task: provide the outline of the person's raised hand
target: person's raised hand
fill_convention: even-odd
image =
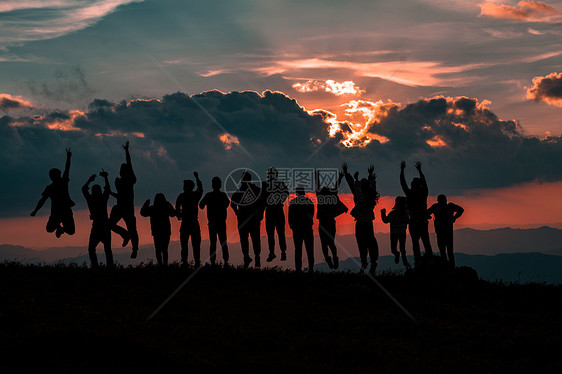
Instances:
[[[72,149],[68,148],[67,147],[66,152],[67,157],[70,157],[72,154],[71,150]]]
[[[346,174],[348,173],[348,166],[346,162],[343,162],[341,166],[342,171],[345,175]]]
[[[128,151],[129,149],[129,141],[127,140],[125,144],[123,146],[124,150]]]
[[[419,161],[417,162],[416,162],[415,166],[418,171],[421,171],[422,165],[423,164]]]
[[[194,171],[193,174],[195,177],[196,178],[200,177],[199,176],[198,172],[196,171]]]
[[[406,167],[406,161],[402,161],[401,164],[401,168],[403,171]]]
[[[374,165],[370,165],[368,168],[368,174],[371,175],[373,174],[374,170]]]
[[[34,211],[32,211],[30,215],[32,216],[36,216],[36,212],[37,213],[34,209]]]
[[[102,168],[101,172],[99,174],[101,177],[106,178],[108,175],[108,173]]]
[[[88,180],[89,182],[93,182],[96,178],[96,174],[92,174],[89,178]]]

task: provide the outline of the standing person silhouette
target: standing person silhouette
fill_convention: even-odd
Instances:
[[[227,241],[227,232],[226,227],[227,211],[230,204],[230,200],[225,192],[221,191],[222,183],[221,179],[216,175],[212,180],[212,191],[207,193],[201,200],[199,204],[200,209],[207,207],[207,213],[210,247],[210,260],[212,265],[214,265],[216,261],[216,242],[218,237],[221,246],[224,265],[228,266],[229,256]]]
[[[295,267],[297,272],[302,271],[302,251],[303,241],[307,252],[308,268],[308,272],[312,274],[314,267],[314,236],[313,231],[314,203],[310,199],[305,196],[305,189],[297,186],[296,191],[297,196],[289,202],[289,218],[288,216],[289,225],[293,232],[293,240],[295,248]]]
[[[286,249],[287,249],[285,233],[285,215],[283,210],[285,202],[289,196],[289,192],[286,184],[278,179],[278,171],[272,167],[267,171],[267,180],[263,182],[262,188],[263,198],[265,202],[265,223],[268,240],[269,254],[265,262],[270,262],[276,258],[275,251],[275,230],[277,232],[281,254],[281,261],[286,261]]]
[[[255,267],[260,269],[261,263],[260,259],[261,249],[260,227],[264,212],[264,205],[263,198],[260,187],[251,182],[251,174],[246,170],[242,175],[240,184],[237,190],[231,197],[231,207],[237,216],[238,228],[240,239],[240,243],[244,259],[244,266],[246,269],[253,260],[249,255],[249,239],[251,237],[255,260]]]
[[[93,174],[82,187],[82,193],[86,200],[92,222],[92,226],[89,238],[88,252],[92,268],[98,268],[99,265],[96,253],[96,248],[100,241],[103,245],[106,259],[106,266],[111,269],[114,265],[111,247],[111,231],[109,227],[109,222],[107,208],[107,204],[111,193],[108,173],[103,170],[98,174],[103,177],[105,182],[103,193],[101,186],[97,184],[93,186],[90,194],[89,186],[95,179],[97,175]]]
[[[381,218],[384,223],[390,223],[390,231],[391,251],[395,258],[395,263],[398,264],[401,256],[402,258],[403,265],[408,268],[410,267],[406,254],[406,233],[409,220],[409,216],[407,208],[407,201],[405,196],[398,196],[395,200],[395,205],[391,211],[387,216],[386,209],[381,209]],[[400,251],[397,251],[398,243],[400,247]]]
[[[410,215],[409,229],[413,248],[415,265],[418,265],[421,260],[421,253],[419,241],[421,240],[424,246],[427,255],[432,255],[432,250],[429,236],[428,225],[427,201],[428,193],[428,188],[425,177],[422,171],[422,166],[421,162],[417,162],[415,166],[419,174],[419,178],[413,178],[410,189],[405,181],[404,171],[406,166],[406,162],[402,160],[401,165],[400,182],[407,199],[407,204]]]
[[[335,244],[336,226],[335,217],[348,211],[347,207],[339,200],[338,193],[338,189],[344,176],[344,173],[339,173],[339,177],[334,186],[320,186],[320,171],[316,170],[315,176],[316,182],[317,208],[317,218],[319,222],[319,235],[323,254],[326,262],[330,269],[338,269],[339,265],[339,259],[337,255],[337,248]],[[329,251],[331,251],[331,257]]]
[[[134,185],[137,180],[133,170],[129,149],[129,140],[123,146],[125,151],[126,159],[126,163],[121,164],[119,175],[115,180],[116,193],[114,195],[117,200],[116,204],[111,210],[109,220],[109,228],[123,238],[123,248],[127,245],[130,239],[132,246],[131,258],[136,258],[139,247],[139,239],[137,231],[134,207]],[[126,229],[116,224],[123,218],[126,225]]]
[[[154,204],[150,206],[150,199],[147,199],[143,205],[140,211],[141,216],[146,217],[150,217],[151,232],[153,236],[156,256],[158,265],[162,265],[167,266],[168,262],[168,249],[171,233],[170,217],[174,217],[176,214],[174,207],[168,202],[163,193],[157,193],[154,198]]]
[[[183,192],[178,195],[175,206],[178,220],[181,220],[180,233],[181,257],[182,264],[186,267],[188,258],[188,246],[189,238],[191,237],[194,261],[194,265],[196,268],[200,266],[200,256],[201,234],[198,216],[199,202],[203,193],[203,185],[196,170],[193,174],[196,180],[195,183],[191,180],[183,180]],[[194,191],[195,184],[197,189]]]
[[[71,199],[69,193],[69,176],[72,154],[70,149],[66,149],[66,160],[64,172],[61,174],[60,169],[54,168],[49,170],[49,176],[52,182],[44,190],[40,199],[35,208],[30,214],[34,217],[49,198],[51,201],[51,212],[46,227],[46,231],[50,233],[55,232],[56,237],[60,238],[63,233],[70,235],[75,234],[75,224],[73,216],[72,208],[75,204]]]
[[[355,233],[361,260],[361,266],[360,273],[364,272],[368,266],[367,255],[369,255],[371,262],[370,273],[374,275],[376,270],[379,255],[378,244],[374,235],[373,221],[375,218],[373,210],[379,200],[379,195],[376,189],[376,176],[374,173],[374,166],[369,166],[368,171],[368,179],[358,180],[357,172],[355,180],[349,173],[347,164],[345,162],[342,166],[342,172],[344,173],[346,180],[353,195],[355,205],[350,213],[356,220]]]
[[[434,223],[438,246],[441,257],[446,260],[448,254],[448,261],[453,270],[455,267],[455,262],[453,250],[453,224],[464,212],[464,208],[452,203],[447,203],[447,197],[442,194],[437,197],[437,203],[433,204],[428,210],[429,215],[433,214],[435,218]]]

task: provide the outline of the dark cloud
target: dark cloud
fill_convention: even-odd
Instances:
[[[554,72],[545,76],[537,76],[532,79],[533,86],[527,90],[527,99],[539,102],[544,102],[550,105],[561,106],[562,108],[562,73]]]
[[[6,112],[10,110],[20,109],[25,108],[30,108],[33,106],[29,102],[20,98],[14,97],[8,94],[0,94],[0,111]]]
[[[373,140],[364,147],[345,148],[341,143],[352,130],[350,123],[342,123],[334,138],[329,137],[327,120],[335,120],[328,112],[321,111],[310,114],[290,98],[280,92],[231,92],[209,91],[190,97],[179,92],[156,99],[113,102],[101,99],[94,100],[85,111],[58,111],[40,116],[15,118],[7,116],[0,118],[0,164],[5,181],[0,188],[0,202],[3,216],[27,214],[33,207],[43,187],[49,182],[47,174],[50,167],[62,167],[64,163],[64,148],[70,147],[74,150],[71,192],[76,201],[80,201],[79,188],[89,175],[104,167],[114,178],[124,157],[121,146],[126,139],[130,139],[134,167],[139,181],[136,189],[137,203],[162,191],[172,200],[181,188],[181,180],[191,177],[193,170],[199,170],[207,189],[212,176],[224,177],[236,167],[249,167],[263,174],[268,166],[287,167],[336,167],[346,159],[354,170],[363,170],[371,163],[376,165],[381,193],[390,195],[399,193],[399,163],[403,158],[411,165],[418,160],[423,160],[432,193],[460,193],[472,188],[505,186],[535,180],[562,180],[562,142],[560,137],[552,136],[546,139],[525,136],[518,123],[500,119],[476,99],[439,97],[419,100],[408,105],[363,103],[381,111],[367,133]],[[411,166],[407,171],[410,178],[414,170]]]
[[[56,69],[51,79],[44,81],[28,81],[27,86],[30,91],[31,95],[52,101],[61,102],[59,101],[70,102],[75,102],[82,99],[89,98],[94,94],[94,90],[86,79],[85,73],[80,66],[75,66],[66,70]]]

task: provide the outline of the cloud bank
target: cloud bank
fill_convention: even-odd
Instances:
[[[11,117],[7,115],[0,118],[0,170],[7,182],[0,187],[0,202],[3,216],[26,215],[31,210],[44,186],[49,183],[47,173],[50,167],[63,167],[64,149],[70,146],[74,151],[71,179],[72,196],[79,201],[79,188],[92,173],[105,167],[114,178],[124,157],[121,144],[130,139],[134,167],[139,181],[136,188],[137,201],[163,191],[171,199],[181,190],[181,181],[198,169],[207,189],[212,176],[224,177],[235,168],[249,167],[263,174],[268,167],[337,167],[344,160],[363,174],[369,164],[375,164],[381,193],[388,195],[400,193],[398,178],[400,160],[407,160],[410,166],[407,171],[409,177],[414,176],[413,161],[423,160],[432,193],[456,194],[475,188],[493,188],[533,181],[562,181],[562,171],[558,160],[562,159],[562,138],[554,136],[544,139],[526,136],[517,122],[501,119],[487,107],[487,102],[465,97],[443,97],[423,98],[406,105],[390,102],[349,101],[342,117],[321,109],[309,112],[294,100],[280,92],[230,92],[208,91],[191,97],[177,92],[158,99],[138,99],[116,102],[100,99],[93,100],[87,110],[49,111],[31,116]]]
[[[554,22],[558,22],[562,20],[562,12],[552,6],[540,1],[530,0],[532,1],[521,1],[514,6],[503,4],[504,3],[499,4],[491,2],[480,4],[481,16],[488,16],[494,18],[513,20],[524,22],[544,22],[549,23]]]
[[[551,105],[562,107],[562,73],[554,72],[545,76],[537,76],[532,79],[533,86],[527,89],[527,99],[539,102],[544,102]]]

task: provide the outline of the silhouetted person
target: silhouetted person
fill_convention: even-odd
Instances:
[[[129,140],[123,146],[125,151],[126,159],[126,163],[121,164],[119,175],[115,180],[116,193],[114,195],[117,200],[116,204],[111,210],[109,220],[109,225],[112,230],[123,238],[123,242],[122,246],[125,247],[130,239],[132,246],[132,251],[131,258],[137,258],[139,239],[137,231],[134,207],[134,185],[137,180],[133,170],[129,149]],[[123,218],[126,225],[126,229],[116,224]]]
[[[158,265],[162,265],[166,266],[168,263],[168,249],[171,233],[170,217],[174,217],[176,214],[174,207],[168,202],[163,193],[156,193],[154,200],[154,204],[150,206],[150,199],[147,199],[143,205],[140,212],[141,216],[150,218],[151,231],[153,236],[156,256]]]
[[[395,258],[395,263],[398,264],[401,256],[404,267],[410,267],[406,255],[406,233],[409,220],[409,214],[407,208],[407,199],[403,196],[398,196],[395,200],[395,204],[388,216],[386,213],[386,209],[381,209],[381,218],[384,223],[390,223],[390,231],[391,251]],[[398,251],[398,243],[400,247],[400,251]]]
[[[379,199],[379,195],[376,189],[376,178],[373,165],[368,168],[368,179],[364,179],[359,180],[357,175],[355,179],[349,174],[347,164],[343,163],[342,169],[349,187],[353,194],[355,206],[350,213],[354,218],[356,222],[355,229],[355,235],[359,250],[362,265],[360,271],[362,274],[368,266],[367,255],[369,255],[371,262],[370,273],[375,274],[379,255],[378,244],[374,235],[373,221],[375,218],[373,210]]]
[[[266,261],[269,262],[276,258],[275,251],[275,230],[277,232],[281,254],[281,261],[286,261],[286,249],[287,249],[285,233],[285,223],[284,204],[289,195],[288,189],[284,182],[278,179],[278,171],[274,168],[269,168],[267,175],[267,180],[263,183],[262,190],[263,198],[265,202],[265,223],[268,240],[269,254]]]
[[[302,271],[302,251],[303,241],[307,252],[308,266],[308,271],[313,273],[314,265],[314,236],[313,231],[314,203],[310,199],[305,196],[305,189],[301,187],[297,187],[296,192],[297,196],[289,202],[289,212],[288,216],[289,225],[293,232],[293,240],[295,248],[295,265],[296,271]]]
[[[220,178],[216,176],[212,179],[212,191],[207,193],[201,200],[199,204],[200,209],[207,207],[207,213],[210,247],[210,260],[212,265],[214,265],[216,261],[216,242],[218,237],[221,246],[223,259],[225,266],[228,264],[229,256],[227,241],[227,232],[226,228],[227,210],[230,204],[230,200],[225,192],[221,191],[222,182]]]
[[[93,185],[91,193],[89,185],[95,180],[96,176],[94,173],[82,187],[82,192],[86,200],[92,222],[92,226],[89,238],[88,252],[92,268],[98,268],[99,264],[97,259],[96,250],[97,245],[101,242],[104,246],[107,268],[113,267],[113,257],[111,247],[111,231],[109,227],[109,222],[107,210],[107,204],[111,193],[109,181],[107,172],[103,170],[99,173],[104,179],[105,183],[103,193],[101,186],[97,184]]]
[[[203,193],[203,186],[196,170],[193,174],[196,180],[195,183],[191,180],[184,180],[183,185],[183,192],[178,195],[175,206],[178,220],[181,220],[180,233],[181,255],[181,259],[183,266],[187,265],[188,255],[188,243],[190,236],[192,245],[195,267],[200,267],[200,256],[201,234],[198,218],[199,202]],[[194,191],[195,184],[197,189]]]
[[[248,267],[252,260],[249,254],[249,238],[251,238],[255,259],[255,268],[261,267],[260,257],[261,249],[260,226],[264,213],[264,205],[263,198],[260,187],[251,182],[251,174],[246,171],[242,176],[240,185],[236,192],[231,196],[231,207],[237,216],[238,228],[240,239],[240,243],[244,259],[244,267]]]
[[[319,223],[319,235],[323,254],[326,262],[330,269],[338,269],[339,265],[339,259],[337,255],[337,248],[335,244],[336,226],[336,222],[335,218],[339,215],[345,213],[349,209],[338,199],[338,189],[345,174],[340,173],[335,186],[320,186],[320,181],[319,172],[317,169],[316,174],[317,216]],[[332,256],[329,255],[331,251]]]
[[[452,203],[447,203],[447,197],[442,194],[438,196],[438,201],[428,209],[428,214],[433,214],[435,218],[434,223],[440,255],[443,259],[447,259],[447,254],[449,263],[454,269],[455,263],[453,251],[453,224],[464,212],[464,208]]]
[[[43,206],[47,199],[51,199],[51,212],[46,227],[46,231],[50,233],[55,232],[57,239],[64,233],[72,236],[75,232],[75,224],[73,216],[72,208],[75,204],[71,199],[69,193],[69,176],[72,152],[68,148],[66,151],[66,160],[64,172],[61,177],[61,170],[54,168],[49,170],[49,176],[52,182],[42,193],[42,197],[38,202],[35,208],[31,213],[31,216],[35,216],[39,209]]]
[[[417,162],[415,166],[419,173],[419,178],[413,178],[410,189],[407,185],[404,174],[404,170],[406,166],[406,162],[402,161],[401,165],[400,182],[403,190],[407,198],[407,204],[410,216],[409,229],[412,242],[415,264],[419,263],[421,259],[421,254],[419,241],[421,240],[424,246],[426,254],[432,255],[432,250],[430,242],[428,227],[427,199],[428,195],[428,188],[425,177],[421,169],[421,162]]]

